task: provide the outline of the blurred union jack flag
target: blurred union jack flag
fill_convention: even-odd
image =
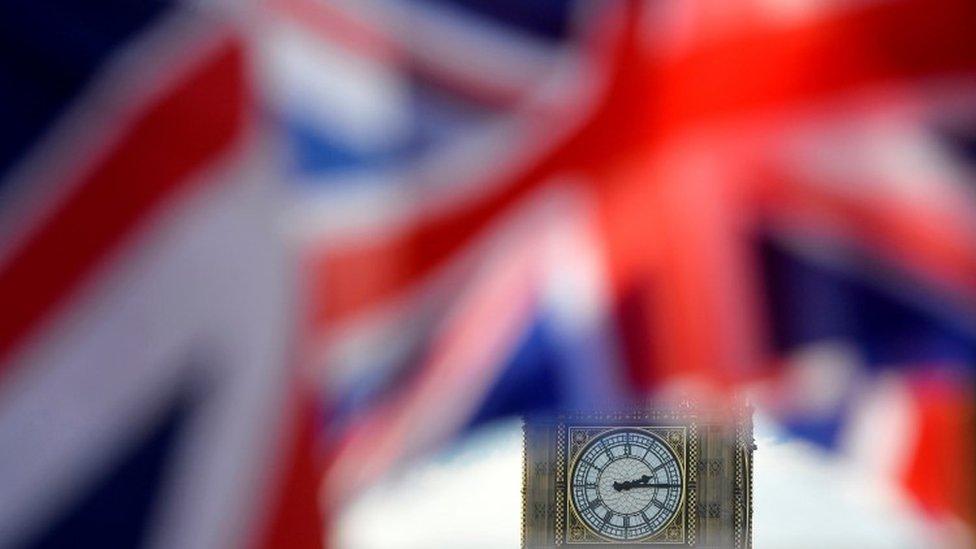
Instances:
[[[279,31],[290,36],[271,49],[276,72],[271,96],[288,141],[295,202],[289,225],[306,250],[303,270],[311,292],[309,361],[328,410],[334,443],[325,491],[337,503],[401,459],[493,416],[595,406],[690,390],[713,396],[744,389],[796,434],[867,464],[905,486],[932,518],[972,520],[972,367],[976,358],[973,137],[976,8],[966,1],[790,2],[614,2],[610,3],[434,1],[360,3],[281,0],[270,3]]]
[[[972,173],[976,150],[976,7],[966,0],[698,1],[270,0],[226,6],[203,2],[108,2],[82,9],[69,2],[13,2],[0,7],[3,134],[0,159],[0,547],[65,545],[211,547],[316,545],[327,514],[392,467],[491,419],[519,414],[616,406],[687,393],[718,399],[742,391],[795,434],[858,461],[901,485],[934,522],[973,524],[973,366],[976,361],[976,204]]]

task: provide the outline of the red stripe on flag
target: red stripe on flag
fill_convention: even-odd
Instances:
[[[227,150],[243,129],[246,98],[242,49],[240,43],[228,41],[139,113],[126,133],[107,155],[74,182],[66,183],[72,191],[33,234],[14,252],[0,269],[0,302],[4,305],[0,319],[0,375],[9,367],[9,359],[16,347],[27,339],[54,309],[58,308],[98,265],[102,262],[168,198],[195,181],[191,176],[213,161],[217,155]]]
[[[323,547],[325,527],[330,514],[320,509],[319,496],[323,466],[321,457],[322,453],[317,441],[318,434],[322,431],[313,395],[296,382],[296,390],[287,404],[292,408],[293,425],[286,426],[289,437],[283,444],[286,450],[272,498],[266,528],[257,539],[256,549],[269,548],[319,549]]]
[[[976,19],[976,4],[968,0],[901,0],[875,3],[797,25],[748,26],[725,40],[711,40],[661,67],[644,71],[649,90],[660,89],[660,110],[655,120],[665,130],[710,123],[727,116],[749,116],[762,109],[803,106],[825,97],[877,85],[933,76],[967,74],[971,78],[976,70],[976,44],[972,32]]]
[[[945,518],[952,516],[963,520],[972,526],[976,523],[974,504],[976,496],[972,466],[975,458],[973,433],[974,403],[973,380],[922,374],[912,381],[912,391],[916,399],[916,408],[920,416],[918,420],[919,428],[916,450],[905,476],[905,484],[925,510],[936,517]]]

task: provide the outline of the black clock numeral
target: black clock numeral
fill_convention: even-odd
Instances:
[[[623,516],[623,528],[627,529],[630,527],[630,523],[629,516]]]
[[[658,499],[653,499],[652,498],[651,503],[660,509],[664,509],[665,508],[664,503],[657,500]]]
[[[612,518],[614,513],[609,509],[608,508],[606,514],[605,512],[604,521],[605,523],[609,524]]]
[[[601,501],[600,499],[596,499],[589,502],[588,505],[589,508],[594,511],[601,505]]]

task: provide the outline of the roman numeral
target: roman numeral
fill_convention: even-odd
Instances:
[[[652,499],[651,502],[653,504],[660,509],[664,509],[664,503],[659,501],[655,499]]]
[[[629,516],[623,516],[623,527],[624,529],[628,529],[630,527],[630,523]]]

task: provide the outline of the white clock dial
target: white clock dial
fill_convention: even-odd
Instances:
[[[572,465],[570,481],[570,499],[578,517],[592,530],[601,536],[614,540],[637,540],[659,532],[669,524],[680,508],[683,491],[682,469],[674,452],[664,441],[648,431],[635,428],[626,428],[609,431],[593,438],[580,452]]]

